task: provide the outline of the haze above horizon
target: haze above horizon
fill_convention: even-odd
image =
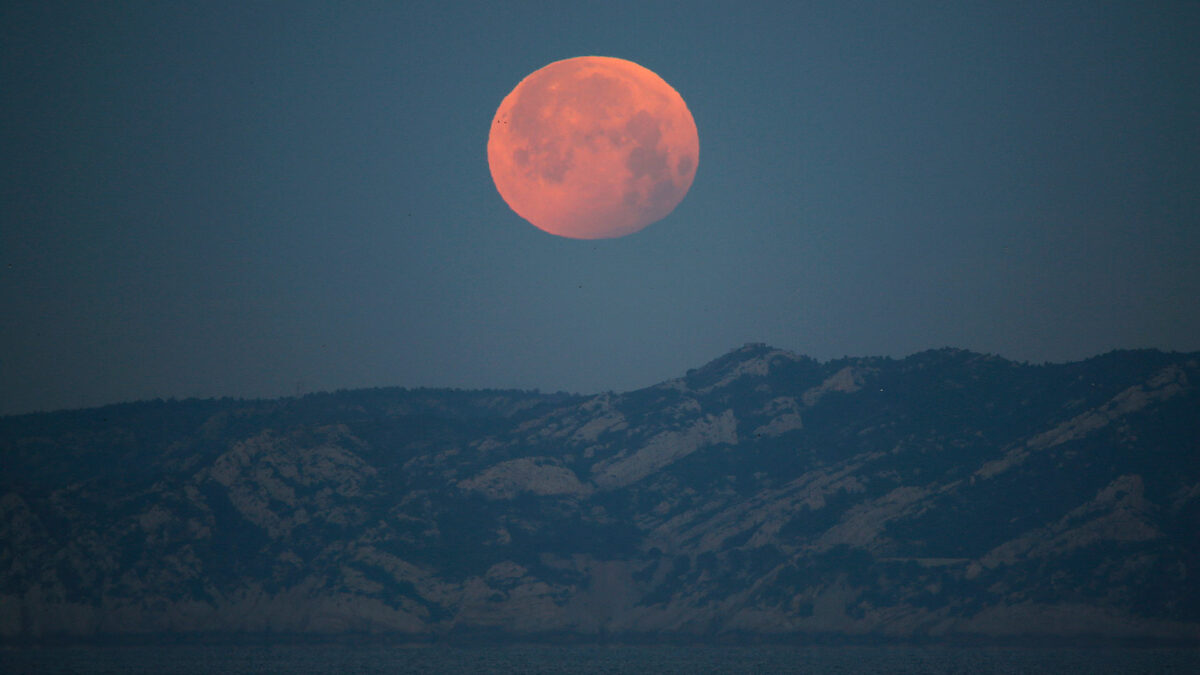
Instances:
[[[683,15],[662,3],[480,7],[476,2],[336,6],[312,1],[283,4],[208,3],[11,3],[0,9],[0,149],[6,158],[0,202],[0,415],[168,397],[272,397],[307,391],[380,386],[626,391],[667,380],[746,342],[762,342],[825,361],[847,355],[897,357],[947,345],[1034,363],[1078,360],[1119,348],[1200,351],[1200,49],[1200,5],[1193,3],[969,3],[707,4]],[[667,219],[622,239],[584,242],[547,236],[511,213],[492,185],[484,150],[491,116],[518,79],[549,62],[588,53],[628,58],[657,72],[685,98],[699,128],[703,157],[689,195]]]

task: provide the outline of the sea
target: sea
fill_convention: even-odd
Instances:
[[[516,645],[500,646],[290,644],[286,645],[53,646],[0,648],[0,674],[15,675],[169,674],[174,675],[213,674],[436,674],[618,674],[631,673],[661,675],[802,673],[825,674],[912,674],[943,673],[1024,675],[1143,674],[1200,674],[1200,649],[1103,647],[1095,648],[902,646],[633,646],[605,645],[577,646]]]

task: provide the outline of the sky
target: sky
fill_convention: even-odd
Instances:
[[[367,386],[521,388],[584,393],[631,390],[675,377],[749,341],[818,357],[905,355],[946,345],[1032,362],[1077,360],[1122,347],[1200,351],[1200,10],[1196,2],[515,2],[205,2],[4,2],[0,7],[0,411],[9,414],[152,398],[267,397]],[[521,78],[552,61],[583,55],[616,56],[652,69],[683,95],[700,131],[700,164],[690,192],[671,216],[629,237],[585,242],[548,235],[517,217],[499,197],[488,171],[485,142],[495,109]]]

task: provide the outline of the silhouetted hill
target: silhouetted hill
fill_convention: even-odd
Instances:
[[[1118,351],[1073,364],[1030,365],[950,348],[899,358],[848,358],[824,363],[760,345],[747,345],[669,382],[637,391],[586,397],[532,392],[375,389],[270,401],[156,401],[0,419],[0,635],[9,640],[65,636],[261,633],[394,633],[419,637],[475,632],[522,636],[567,635],[670,639],[750,635],[779,639],[896,639],[1117,638],[1200,642],[1200,354]]]

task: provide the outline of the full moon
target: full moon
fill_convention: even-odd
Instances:
[[[698,163],[699,145],[696,124],[682,97],[657,74],[631,61],[609,57],[587,56],[553,62],[527,76],[503,99],[493,119],[487,146],[489,167],[498,192],[515,213],[550,234],[579,239],[615,238],[634,233],[668,215],[684,197],[693,182]]]

